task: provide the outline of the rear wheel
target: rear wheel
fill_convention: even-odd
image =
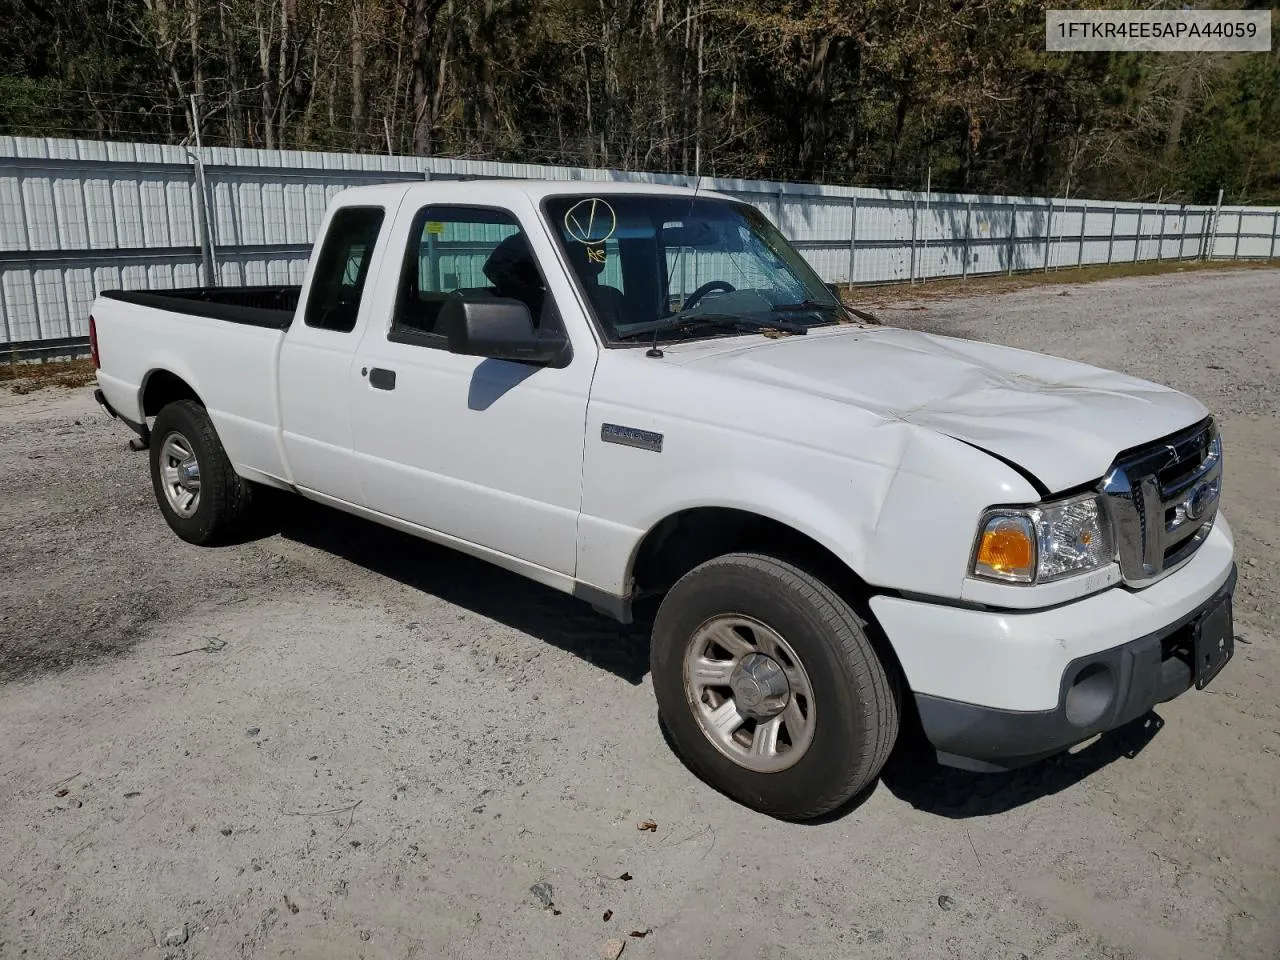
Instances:
[[[237,474],[228,459],[205,408],[192,400],[183,400],[165,405],[152,426],[149,458],[154,490],[159,507],[170,527],[182,539],[197,545],[212,545],[233,539],[244,531],[251,517],[253,486]]]
[[[718,790],[759,811],[790,820],[811,820],[841,806],[875,780],[898,736],[899,714],[896,690],[867,637],[863,622],[847,602],[816,577],[789,563],[761,554],[729,554],[704,563],[682,578],[664,599],[654,625],[650,667],[660,714],[675,747],[694,772]]]

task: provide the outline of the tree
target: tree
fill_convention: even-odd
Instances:
[[[982,192],[1204,201],[1223,186],[1232,200],[1280,200],[1280,54],[1219,55],[1044,52],[1044,4],[1025,0],[752,0],[205,0],[0,0],[0,132],[190,142],[198,131],[206,144],[437,154],[775,178]]]

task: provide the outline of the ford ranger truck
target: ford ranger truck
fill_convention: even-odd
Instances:
[[[468,553],[580,598],[625,623],[639,603],[652,611],[651,677],[661,720],[689,768],[743,804],[781,818],[807,820],[836,809],[873,782],[908,720],[948,763],[982,769],[1011,769],[1067,749],[1212,679],[1232,655],[1233,537],[1220,507],[1223,445],[1211,413],[1193,398],[1144,380],[1030,352],[859,322],[758,209],[723,195],[643,184],[490,181],[399,184],[345,190],[325,210],[302,284],[101,293],[90,320],[100,403],[138,434],[133,446],[148,450],[157,505],[176,535],[197,545],[241,537],[265,488],[281,489]]]

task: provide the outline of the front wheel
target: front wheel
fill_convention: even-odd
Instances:
[[[728,554],[702,564],[677,582],[662,603],[652,632],[651,673],[661,717],[675,747],[692,770],[718,790],[759,811],[788,820],[811,820],[840,807],[874,780],[887,759],[898,734],[899,712],[896,692],[855,611],[826,584],[800,568],[765,555]]]
[[[205,408],[194,401],[185,400],[167,404],[156,418],[152,428],[149,454],[153,487],[159,508],[172,530],[185,541],[199,545],[212,545],[229,541],[243,532],[250,520],[253,494],[252,485],[234,471]]]

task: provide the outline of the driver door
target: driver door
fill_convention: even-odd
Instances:
[[[559,323],[559,313],[529,244],[527,228],[512,211],[495,207],[433,205],[401,211],[409,226],[393,233],[401,238],[401,268],[398,292],[369,323],[357,352],[351,409],[356,471],[368,508],[451,539],[476,545],[566,576],[574,575],[586,409],[593,366],[587,355],[560,368],[452,354],[435,322],[441,304],[454,291],[483,289],[500,296],[515,296],[529,304],[535,323]]]

